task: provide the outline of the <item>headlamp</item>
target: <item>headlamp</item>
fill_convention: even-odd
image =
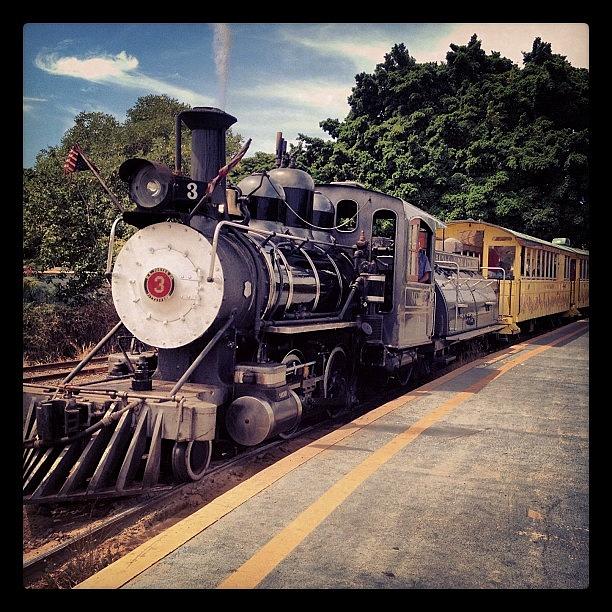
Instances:
[[[161,209],[173,199],[173,188],[174,178],[169,167],[163,164],[138,158],[134,158],[123,163],[119,170],[120,177],[129,184],[130,197],[139,207],[147,209]]]

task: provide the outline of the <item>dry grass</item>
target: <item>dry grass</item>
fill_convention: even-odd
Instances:
[[[106,298],[80,306],[69,306],[62,304],[46,304],[28,303],[23,306],[23,355],[24,363],[43,363],[64,358],[75,358],[83,356],[100,340],[117,321],[117,316],[113,305]]]

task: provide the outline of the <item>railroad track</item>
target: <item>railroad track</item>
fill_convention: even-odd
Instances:
[[[23,563],[23,575],[24,581],[33,577],[49,567],[57,566],[68,558],[73,550],[89,545],[95,545],[96,541],[102,537],[106,538],[117,533],[127,526],[137,517],[155,509],[158,504],[191,488],[197,486],[197,482],[188,482],[180,485],[161,487],[159,491],[151,497],[149,492],[149,498],[115,515],[104,520],[94,527],[89,528],[47,551],[28,560]],[[235,464],[276,448],[282,444],[304,435],[317,428],[325,426],[332,419],[328,419],[306,427],[284,438],[239,454],[229,460],[221,461],[206,473],[205,478],[228,471]]]
[[[82,360],[70,360],[64,361],[33,365],[23,367],[23,382],[29,382],[50,380],[65,376],[71,372]],[[94,357],[86,367],[81,370],[82,373],[91,373],[105,371],[107,368],[108,356],[102,356],[100,357]]]

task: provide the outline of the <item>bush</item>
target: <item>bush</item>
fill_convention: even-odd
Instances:
[[[57,297],[57,286],[51,282],[42,281],[34,277],[23,277],[23,299],[24,303],[28,303],[32,302],[39,303],[52,303],[56,301]]]
[[[100,299],[80,306],[70,306],[59,303],[45,303],[25,302],[23,309],[23,352],[24,362],[44,362],[67,358],[77,358],[90,350],[111,328],[117,321],[117,315],[110,299]]]

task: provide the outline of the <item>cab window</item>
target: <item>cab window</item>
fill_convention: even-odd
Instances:
[[[354,231],[358,224],[358,203],[352,200],[341,200],[337,203],[336,210],[336,227],[339,232],[350,232]]]

